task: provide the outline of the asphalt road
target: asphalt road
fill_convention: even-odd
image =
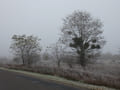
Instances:
[[[88,90],[86,89],[75,87],[74,87],[67,85],[62,84],[53,82],[48,80],[39,79],[34,77],[24,75],[24,74],[17,73],[4,70],[0,70],[0,90]]]

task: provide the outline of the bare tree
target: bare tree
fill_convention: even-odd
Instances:
[[[54,56],[57,61],[57,66],[60,67],[61,62],[63,59],[64,55],[64,51],[65,47],[58,41],[58,42],[50,47],[51,49],[51,51],[53,55],[53,58]]]
[[[16,56],[16,57],[20,57],[22,61],[23,65],[30,65],[34,63],[39,59],[40,59],[40,54],[41,48],[39,44],[39,40],[41,40],[37,38],[39,37],[35,37],[31,35],[32,36],[20,35],[13,35],[12,39],[13,41],[10,48],[11,48]]]
[[[64,44],[69,47],[70,47],[78,54],[79,58],[79,62],[82,66],[86,66],[87,61],[89,58],[93,58],[96,53],[98,53],[105,43],[105,41],[103,37],[102,35],[101,37],[102,32],[103,34],[102,27],[103,26],[100,20],[99,19],[95,19],[88,13],[87,12],[75,11],[75,12],[68,16],[64,19],[63,27],[61,31],[62,33],[62,37],[61,37],[63,44]]]
[[[46,47],[45,52],[43,52],[42,56],[43,60],[50,60],[51,58],[50,52],[49,51],[49,47]]]

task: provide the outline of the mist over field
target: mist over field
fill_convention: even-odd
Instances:
[[[44,75],[45,74],[66,79],[71,80],[76,83],[84,88],[88,88],[91,90],[107,90],[120,89],[120,10],[119,12],[120,6],[120,0],[0,0],[0,69],[4,67],[4,69],[9,69],[22,70]],[[0,71],[3,75],[3,80],[4,78],[4,72]],[[20,78],[14,78],[14,75],[13,78],[18,80]],[[87,84],[93,84],[90,86]],[[10,81],[12,81],[10,77]]]
[[[105,38],[107,42],[103,49],[103,52],[109,52],[114,54],[118,53],[119,50],[118,49],[120,46],[120,34],[119,36],[120,30],[120,24],[119,22],[120,18],[120,14],[119,10],[120,6],[120,1],[116,0],[98,0],[100,1],[92,0],[91,1],[85,0],[74,0],[76,1],[70,0],[49,0],[51,1],[45,0],[0,0],[0,47],[0,56],[7,56],[11,55],[10,49],[9,49],[11,42],[11,38],[14,34],[18,34],[18,35],[22,34],[33,35],[37,36],[42,39],[41,41],[44,49],[47,46],[56,42],[60,36],[60,31],[63,23],[62,19],[66,17],[66,16],[70,14],[75,10],[86,11],[90,12],[93,17],[98,18],[102,21],[104,26],[103,28],[104,30],[103,35]]]

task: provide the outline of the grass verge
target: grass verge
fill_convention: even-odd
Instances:
[[[50,80],[54,82],[61,83],[67,85],[71,85],[69,86],[84,88],[92,90],[115,90],[117,89],[109,88],[107,87],[94,85],[88,84],[78,81],[67,80],[67,79],[56,76],[42,74],[38,73],[25,71],[19,70],[10,69],[6,68],[0,67],[0,69],[9,71],[18,73],[30,76],[37,78],[39,78],[45,80]]]

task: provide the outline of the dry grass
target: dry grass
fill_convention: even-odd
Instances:
[[[75,87],[76,87],[80,88],[78,87],[83,88],[90,90],[117,90],[115,89],[102,86],[98,86],[84,83],[77,81],[68,80],[64,78],[56,76],[51,75],[47,75],[33,72],[24,71],[20,70],[16,70],[12,69],[2,68],[0,66],[0,70],[1,69],[13,72],[22,73],[22,74],[31,76],[40,79],[38,78],[45,80],[49,80],[53,82],[61,83],[67,85],[69,85]]]
[[[84,82],[85,83],[97,85],[110,87],[118,89],[120,89],[120,61],[117,57],[115,60],[113,56],[113,59],[108,59],[104,60],[104,58],[97,63],[91,64],[89,64],[86,68],[82,68],[80,65],[76,64],[74,64],[72,63],[73,68],[69,68],[68,64],[67,64],[63,62],[62,61],[61,66],[59,69],[57,66],[56,61],[51,59],[52,60],[42,60],[38,63],[35,65],[31,67],[26,67],[19,65],[12,65],[12,64],[5,66],[8,68],[19,70],[21,70],[33,72],[44,74],[56,76],[58,76],[68,79],[76,81]]]
[[[60,68],[54,67],[42,66],[42,65],[31,67],[26,67],[19,65],[8,65],[7,68],[15,69],[17,70],[21,70],[33,72],[44,74],[57,76],[64,77],[64,78],[76,81],[80,81],[85,83],[97,85],[110,87],[113,88],[120,89],[120,77],[118,73],[113,69],[114,72],[110,72],[112,71],[109,69],[110,71],[107,71],[107,69],[103,70],[104,67],[99,68],[101,67],[97,65],[95,69],[95,65],[94,67],[90,66],[85,69],[80,68],[74,69]],[[116,72],[115,74],[113,73]]]

